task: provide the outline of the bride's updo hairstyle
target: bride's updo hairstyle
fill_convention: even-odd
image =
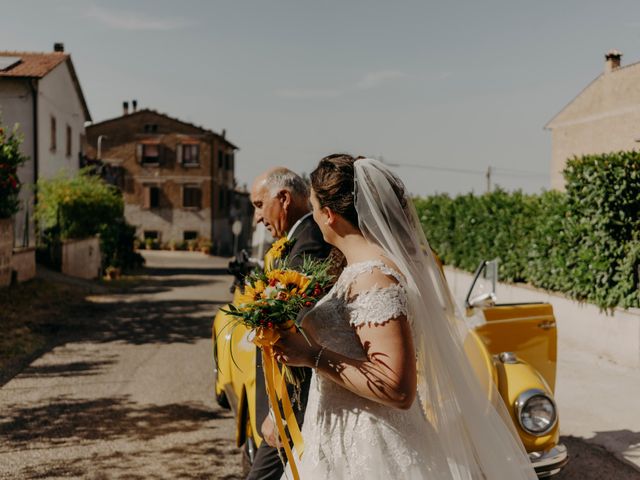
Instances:
[[[334,212],[342,216],[354,226],[358,228],[358,218],[354,201],[354,163],[357,158],[347,154],[333,154],[323,158],[314,171],[310,174],[311,184],[321,207],[328,207]]]
[[[317,167],[310,175],[311,184],[321,207],[327,207],[347,220],[355,227],[359,227],[354,195],[354,162],[367,157],[356,157],[346,154],[333,154],[323,158]],[[407,202],[403,185],[400,181],[395,178],[390,183],[403,209],[406,208]]]

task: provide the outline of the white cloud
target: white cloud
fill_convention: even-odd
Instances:
[[[131,12],[108,10],[95,6],[89,9],[86,13],[86,17],[95,19],[110,28],[121,30],[150,30],[163,31],[179,29],[187,26],[191,23],[181,18],[156,18],[146,15]]]
[[[378,87],[384,84],[394,80],[407,77],[405,73],[399,71],[393,70],[387,70],[383,71],[379,71],[367,73],[356,85],[356,88],[363,89],[369,89]]]
[[[285,98],[299,99],[318,98],[334,98],[342,95],[342,91],[334,89],[316,89],[294,88],[289,89],[281,89],[276,92],[278,96]]]

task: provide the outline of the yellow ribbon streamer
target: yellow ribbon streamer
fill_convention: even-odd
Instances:
[[[294,480],[299,480],[299,476],[292,450],[288,442],[278,400],[282,400],[282,407],[291,439],[300,459],[304,449],[304,442],[296,419],[293,411],[283,375],[277,367],[272,346],[277,342],[280,336],[276,328],[258,328],[253,342],[262,348],[263,368],[268,395],[275,418],[276,426],[290,466]]]

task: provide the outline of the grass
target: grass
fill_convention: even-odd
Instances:
[[[59,336],[76,324],[81,309],[87,306],[85,298],[89,291],[85,286],[63,284],[37,278],[28,282],[0,289],[0,385],[4,383],[26,364],[55,343]]]

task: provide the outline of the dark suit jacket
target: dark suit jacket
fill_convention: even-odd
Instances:
[[[305,255],[319,259],[323,259],[328,257],[332,247],[324,241],[321,231],[311,216],[307,216],[298,226],[292,235],[293,245],[288,255],[289,265],[295,268],[301,266]],[[257,351],[257,360],[256,383],[256,415],[257,425],[259,429],[269,411],[269,404],[262,369],[262,359],[261,352]],[[304,408],[308,394],[309,383],[311,375],[310,369],[307,369],[305,380],[302,386],[300,400],[301,405],[295,405],[295,398],[292,399],[295,414],[299,424],[301,425],[304,415]]]

